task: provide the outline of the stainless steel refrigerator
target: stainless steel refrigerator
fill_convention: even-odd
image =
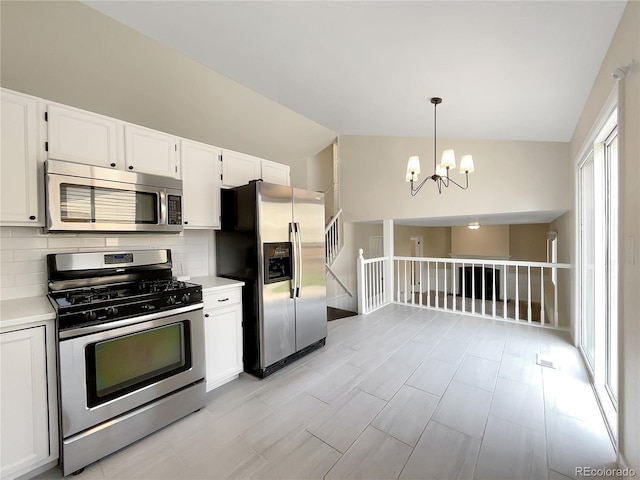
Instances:
[[[244,281],[243,298],[243,354],[245,371],[262,378],[301,356],[324,345],[327,333],[326,286],[325,282],[324,197],[321,193],[257,181],[253,181],[246,185],[222,191],[222,229],[216,232],[216,259],[218,276]]]

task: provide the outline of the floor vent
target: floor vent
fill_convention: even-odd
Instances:
[[[536,364],[540,365],[544,367],[552,368],[556,368],[553,361],[548,358],[547,358],[540,353],[536,353]]]

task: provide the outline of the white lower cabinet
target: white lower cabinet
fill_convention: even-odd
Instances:
[[[242,350],[243,339],[242,326],[242,294],[241,285],[229,288],[211,291],[203,290],[204,304],[206,365],[206,390],[209,391],[236,378],[243,369]]]
[[[58,457],[57,405],[55,379],[55,352],[53,348],[53,321],[48,325],[41,325],[0,333],[1,387],[0,424],[1,444],[1,466],[0,477],[6,479],[21,476],[43,467],[48,468],[54,464]]]

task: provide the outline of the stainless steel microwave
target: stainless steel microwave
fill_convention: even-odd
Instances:
[[[175,233],[182,231],[182,181],[173,178],[115,170],[107,168],[48,159],[46,163],[45,174],[46,196],[46,231],[54,233],[65,232],[142,232]]]

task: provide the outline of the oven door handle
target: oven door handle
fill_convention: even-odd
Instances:
[[[199,303],[153,313],[119,320],[111,321],[99,324],[86,326],[60,331],[58,335],[60,340],[69,339],[109,330],[116,328],[132,325],[151,320],[168,317],[179,314],[197,310],[204,308],[204,303]]]

